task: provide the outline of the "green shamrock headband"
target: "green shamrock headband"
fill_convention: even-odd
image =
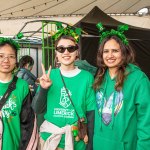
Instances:
[[[72,36],[75,40],[77,43],[79,40],[79,34],[80,36],[82,31],[81,28],[74,28],[70,26],[68,26],[65,28],[61,25],[63,24],[59,22],[57,23],[56,24],[58,32],[55,33],[52,37],[55,41],[60,37],[63,35],[68,35]]]
[[[1,37],[0,40],[0,45],[5,44],[6,43],[7,45],[7,43],[11,45],[16,49],[14,50],[19,50],[20,48],[19,44],[15,41],[9,38],[5,38]]]
[[[100,43],[106,38],[109,36],[113,36],[114,35],[120,38],[122,42],[126,45],[130,44],[129,43],[125,35],[124,36],[124,31],[127,31],[129,27],[128,26],[128,25],[123,24],[125,25],[119,25],[117,29],[117,30],[112,29],[109,31],[104,31],[106,32],[102,31],[105,29],[102,24],[103,23],[99,23],[96,25],[99,30],[100,34],[101,34],[100,37]]]

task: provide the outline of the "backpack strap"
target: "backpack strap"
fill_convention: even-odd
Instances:
[[[2,98],[0,102],[0,110],[1,110],[6,101],[10,95],[12,91],[16,88],[16,84],[18,77],[14,76],[13,80],[12,81],[9,85],[8,88]]]
[[[0,150],[2,149],[2,139],[3,129],[2,114],[1,110],[6,101],[11,93],[16,87],[16,83],[18,78],[15,76],[14,77],[12,81],[9,85],[8,88],[2,98],[0,102]]]

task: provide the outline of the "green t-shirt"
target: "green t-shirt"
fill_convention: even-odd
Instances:
[[[47,110],[44,117],[48,121],[58,126],[59,127],[63,127],[69,124],[71,125],[77,121],[78,119],[73,106],[72,105],[69,99],[63,84],[59,71],[59,69],[52,69],[50,76],[51,81],[52,79],[52,84],[50,88],[49,89],[47,99]],[[67,77],[63,76],[65,83],[70,95],[76,109],[80,117],[82,117],[86,118],[86,112],[92,110],[94,110],[95,106],[95,93],[92,87],[93,81],[93,75],[86,71],[82,70],[81,71],[81,72],[75,76],[73,77]],[[80,149],[84,150],[85,146],[82,141],[75,143],[75,149],[81,150]],[[51,135],[49,133],[41,133],[42,138],[45,140]],[[63,134],[59,147],[64,147],[64,136]]]
[[[6,102],[2,108],[2,112],[3,128],[2,148],[2,150],[18,150],[19,148],[19,144],[21,136],[20,125],[20,114],[23,101],[27,95],[29,91],[28,84],[23,80],[18,78],[16,85],[16,89],[15,90],[11,92],[11,94]],[[9,83],[1,83],[0,81],[0,101],[8,87]]]

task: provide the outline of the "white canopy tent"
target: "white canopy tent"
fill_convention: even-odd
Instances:
[[[137,13],[138,10],[144,7],[150,6],[150,1],[148,0],[99,0],[1,0],[0,2],[1,6],[0,11],[0,19],[23,18],[29,17],[46,16],[66,15],[87,14],[94,6],[98,6],[100,9],[106,13],[117,13],[122,14],[122,13],[126,14]]]
[[[70,24],[74,24],[80,20],[85,15],[95,6],[97,6],[103,11],[108,14],[123,14],[125,15],[113,16],[112,17],[122,22],[140,27],[146,28],[150,28],[150,16],[146,16],[140,17],[136,16],[138,10],[145,7],[150,6],[150,0],[111,0],[113,1],[107,0],[1,0],[0,3],[1,4],[0,11],[0,30],[2,34],[0,34],[0,36],[13,36],[17,34],[18,32],[26,22],[34,20],[52,20],[61,21]],[[32,24],[26,28],[26,30],[30,29],[31,30],[35,29],[39,25]],[[128,15],[131,14],[133,15]]]

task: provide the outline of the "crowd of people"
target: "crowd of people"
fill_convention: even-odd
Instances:
[[[0,38],[0,106],[1,110],[0,117],[0,149],[5,150],[92,150],[148,150],[150,146],[150,83],[149,79],[143,71],[136,65],[135,58],[135,53],[131,47],[129,42],[124,33],[127,28],[126,26],[121,26],[121,30],[115,30],[105,31],[101,23],[97,25],[100,31],[100,42],[97,57],[97,65],[98,69],[95,76],[90,72],[75,65],[76,60],[79,60],[80,49],[77,38],[67,32],[62,33],[55,41],[55,55],[56,59],[59,63],[59,67],[51,69],[51,65],[46,72],[45,66],[41,63],[42,75],[40,78],[34,76],[31,72],[34,62],[32,56],[23,56],[19,61],[18,73],[14,73],[17,62],[17,52],[19,49],[19,44],[13,40],[8,38]],[[43,117],[43,121],[41,122],[40,115]],[[36,83],[40,84],[38,87]]]

